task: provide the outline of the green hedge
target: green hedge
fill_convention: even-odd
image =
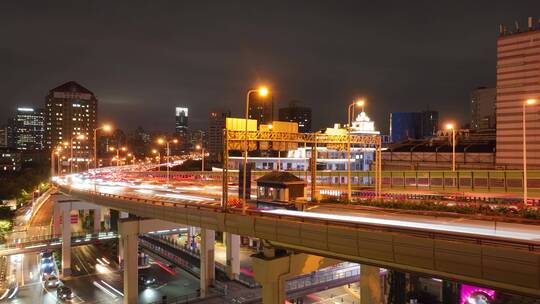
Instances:
[[[449,212],[461,214],[514,217],[529,219],[540,220],[540,212],[537,208],[532,208],[516,206],[513,207],[505,205],[496,206],[492,206],[484,204],[464,203],[421,202],[413,201],[383,200],[377,200],[373,199],[354,202],[349,202],[331,198],[321,200],[321,203],[337,203],[357,205],[400,210],[434,211],[437,212]]]

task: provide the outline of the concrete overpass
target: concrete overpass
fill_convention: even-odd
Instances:
[[[203,243],[211,239],[215,230],[263,239],[270,246],[369,265],[418,273],[480,285],[538,297],[540,293],[540,238],[530,238],[490,236],[479,233],[444,231],[426,228],[407,227],[383,224],[305,216],[307,213],[291,214],[270,213],[256,210],[249,210],[244,214],[238,209],[224,210],[218,206],[184,202],[174,202],[131,197],[75,189],[62,185],[60,190],[79,199],[103,206],[131,213],[143,217],[152,218],[185,225],[201,227],[203,231]],[[305,256],[293,254],[284,256],[270,253],[255,258],[255,276],[261,278],[256,269],[273,269],[272,274],[264,274],[263,294],[278,294],[277,300],[269,300],[264,303],[278,303],[284,296],[283,279],[291,269],[307,269],[310,264],[323,265],[323,260],[315,261]],[[365,278],[373,278],[373,270],[366,269]],[[202,258],[207,264],[213,253],[207,252],[210,257]],[[137,248],[132,244],[125,244],[125,248]],[[140,232],[136,229],[129,234]]]

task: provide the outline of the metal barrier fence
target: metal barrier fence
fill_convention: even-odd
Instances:
[[[340,280],[348,279],[348,278],[356,280],[354,281],[359,281],[360,273],[360,267],[354,267],[354,269],[344,271],[340,271],[344,269],[342,268],[332,269],[320,272],[317,272],[313,275],[303,276],[292,279],[287,281],[286,291],[292,291],[307,288],[333,281]]]
[[[61,235],[45,234],[47,235],[37,235],[21,238],[13,238],[7,242],[5,238],[0,245],[0,251],[6,250],[23,248],[27,249],[58,245],[62,243]],[[108,232],[90,233],[81,232],[73,233],[71,235],[71,240],[72,244],[83,243],[100,240],[104,240],[117,238],[118,236],[117,232],[113,231]]]

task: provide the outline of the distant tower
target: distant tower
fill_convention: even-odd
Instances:
[[[14,120],[15,145],[18,150],[25,151],[41,151],[44,147],[44,111],[40,109],[26,108],[19,107]]]
[[[307,133],[311,132],[312,112],[311,108],[298,106],[299,101],[294,100],[290,102],[288,107],[284,107],[279,109],[279,121],[294,122],[298,123],[299,132],[303,133]]]
[[[175,134],[179,141],[180,141],[179,146],[174,148],[176,150],[186,151],[190,149],[191,141],[189,134],[188,123],[188,107],[175,107]]]
[[[209,118],[208,133],[208,137],[207,149],[209,153],[210,160],[221,162],[223,157],[222,156],[224,146],[223,143],[224,137],[223,131],[226,126],[226,118],[231,116],[230,111],[212,111]]]
[[[77,157],[82,158],[90,159],[93,151],[93,132],[97,125],[97,107],[98,101],[93,92],[74,81],[69,81],[55,88],[51,89],[45,99],[45,136],[46,147],[50,149],[55,147],[64,142],[74,142],[73,148]],[[83,135],[86,139],[80,140],[74,139],[79,135]]]

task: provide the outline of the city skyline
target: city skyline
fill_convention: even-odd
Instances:
[[[301,5],[295,4],[267,6],[256,3],[242,15],[236,13],[239,4],[131,7],[121,10],[118,4],[111,4],[110,12],[102,13],[93,5],[78,3],[64,6],[53,12],[42,11],[39,4],[31,5],[3,4],[8,15],[1,17],[18,29],[7,33],[7,42],[1,62],[10,76],[2,78],[0,89],[4,94],[2,105],[14,109],[19,105],[38,105],[49,88],[70,80],[75,80],[92,89],[100,100],[101,108],[99,115],[102,121],[117,121],[119,128],[132,129],[141,124],[146,129],[168,130],[174,123],[174,117],[166,114],[177,104],[185,104],[193,113],[191,121],[195,128],[204,127],[210,109],[219,104],[231,109],[233,116],[242,116],[242,100],[245,89],[263,83],[270,87],[276,102],[275,109],[285,106],[290,100],[299,99],[307,106],[319,109],[313,113],[314,130],[345,120],[346,114],[337,104],[345,105],[360,95],[368,97],[367,111],[381,130],[387,134],[389,113],[409,110],[420,111],[429,108],[441,112],[441,121],[454,117],[462,123],[469,122],[469,95],[477,86],[495,86],[496,41],[499,23],[507,24],[511,30],[515,19],[525,29],[527,16],[533,15],[540,5],[532,1],[513,4],[486,1],[469,4],[464,1],[438,5],[421,3],[397,5],[383,17],[373,17],[386,9],[376,4],[363,5],[350,3]],[[198,20],[193,15],[203,10],[211,16],[211,24]],[[143,29],[129,18],[133,15],[148,18]],[[29,47],[26,37],[44,44],[39,50]],[[67,29],[60,15],[78,20]],[[208,39],[198,39],[207,34],[218,43],[216,48]],[[284,27],[280,20],[288,20],[292,26]],[[280,47],[273,53],[269,52],[269,45]],[[0,121],[5,121],[8,115],[5,111],[0,116]],[[480,9],[484,12],[480,17],[472,13]],[[96,17],[101,25],[92,26]],[[62,30],[67,35],[53,35]],[[298,52],[300,46],[309,52]],[[131,115],[125,115],[127,104]],[[107,44],[107,48],[100,47],[101,42]]]

